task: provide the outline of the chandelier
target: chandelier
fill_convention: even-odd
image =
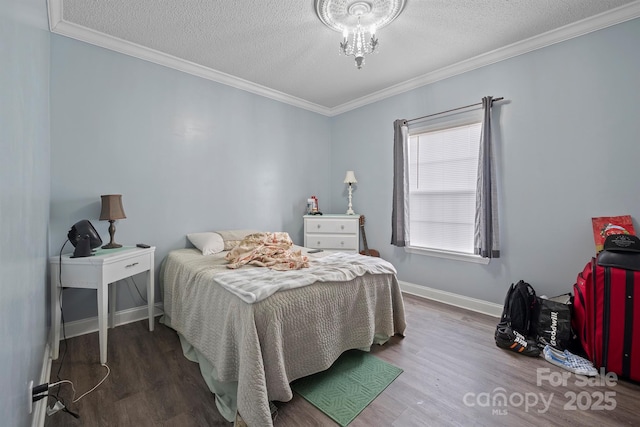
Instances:
[[[351,0],[315,0],[316,12],[320,20],[328,27],[343,34],[343,39],[339,44],[341,54],[355,57],[355,67],[361,69],[365,62],[365,56],[377,52],[379,42],[375,31],[385,26],[394,20],[402,11],[406,0],[377,0],[373,1]]]
[[[360,17],[358,17],[358,23],[351,33],[351,41],[349,41],[349,37],[350,33],[348,29],[343,29],[343,40],[340,44],[340,53],[349,56],[354,56],[357,69],[361,69],[365,59],[364,56],[375,52],[378,45],[378,40],[375,36],[376,27],[372,25],[369,30],[370,38],[367,38],[367,35],[360,22]]]

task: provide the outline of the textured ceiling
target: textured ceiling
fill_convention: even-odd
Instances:
[[[640,16],[640,1],[614,0],[407,0],[403,11],[397,19],[379,31],[379,52],[366,58],[366,65],[360,70],[355,68],[353,58],[338,55],[338,44],[342,35],[325,26],[317,17],[313,0],[49,0],[50,22],[52,31],[186,71],[330,115],[442,78],[555,42]]]

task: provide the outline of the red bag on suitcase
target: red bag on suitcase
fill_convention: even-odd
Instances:
[[[618,239],[629,244],[621,249],[605,242],[605,250],[600,253],[597,259],[592,259],[578,276],[574,289],[574,327],[580,338],[587,356],[597,368],[604,367],[607,372],[613,372],[622,377],[640,382],[640,241],[635,236],[617,235],[608,237],[606,241]]]
[[[573,303],[572,320],[571,325],[574,332],[577,336],[581,345],[589,360],[593,360],[591,345],[592,339],[589,338],[588,333],[591,329],[587,327],[587,314],[588,310],[587,305],[587,282],[592,280],[592,272],[595,261],[594,257],[584,268],[582,272],[578,274],[576,281],[573,288],[574,298]]]

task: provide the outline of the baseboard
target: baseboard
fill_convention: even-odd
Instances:
[[[87,318],[76,321],[65,322],[64,326],[65,330],[66,338],[69,338],[95,332],[98,332],[98,317]],[[146,319],[148,318],[148,310],[147,305],[125,310],[117,311],[115,314],[115,326],[122,325]],[[154,306],[154,316],[156,317],[163,314],[163,307],[162,303],[156,303]]]
[[[460,295],[449,292],[418,285],[408,282],[398,281],[402,292],[440,302],[465,309],[499,318],[503,309],[502,305],[493,303],[486,301]]]
[[[47,397],[34,403],[32,407],[33,411],[31,426],[34,427],[43,427],[45,422],[46,409],[47,405]],[[48,383],[50,378],[52,362],[50,355],[50,346],[48,342],[45,345],[43,358],[41,372],[38,384]]]

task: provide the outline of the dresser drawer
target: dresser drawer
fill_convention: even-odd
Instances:
[[[359,224],[358,221],[342,219],[324,218],[313,218],[309,219],[306,219],[307,223],[306,232],[311,233],[345,234],[353,234],[357,233]]]
[[[304,216],[304,246],[308,248],[319,249],[330,251],[358,252],[359,246],[359,216],[353,216],[338,214],[329,214],[321,216]]]
[[[150,254],[140,254],[142,255],[130,257],[112,262],[113,263],[105,263],[103,273],[107,282],[110,283],[123,279],[148,270],[150,269]]]
[[[320,234],[316,235],[311,233],[307,235],[307,247],[331,250],[331,249],[338,250],[349,250],[358,251],[358,235],[334,235]]]

